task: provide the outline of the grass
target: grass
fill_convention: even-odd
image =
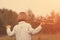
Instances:
[[[60,34],[35,34],[37,35],[32,35],[32,40],[60,40]],[[0,40],[15,40],[15,37],[14,37],[2,36],[1,38],[0,36]]]

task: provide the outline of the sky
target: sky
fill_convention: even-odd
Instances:
[[[18,13],[22,11],[28,12],[26,11],[30,9],[31,11],[32,9],[32,11],[36,17],[40,16],[44,16],[48,15],[54,10],[56,12],[60,12],[60,0],[0,0],[0,8],[2,9],[3,8],[12,9],[12,10],[17,12]]]

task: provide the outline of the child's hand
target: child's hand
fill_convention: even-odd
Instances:
[[[7,25],[6,28],[11,28],[11,26],[9,25]]]
[[[43,22],[39,25],[44,25],[46,23],[44,22]]]

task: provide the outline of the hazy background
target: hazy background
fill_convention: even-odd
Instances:
[[[41,21],[44,21],[46,23],[42,25],[42,30],[38,33],[36,35],[32,35],[32,40],[60,40],[60,15],[59,15],[60,14],[60,0],[0,0],[0,40],[15,40],[15,37],[13,36],[13,37],[8,37],[6,33],[6,28],[5,27],[6,24],[8,24],[12,26],[12,28],[11,29],[13,29],[13,26],[16,25],[18,22],[17,18],[19,15],[16,14],[22,11],[28,12],[29,9],[32,9],[30,10],[30,14],[29,13],[27,17],[28,17],[28,20],[27,21],[32,25],[33,28],[36,28],[41,23]],[[46,15],[48,15],[46,19]],[[57,14],[57,11],[59,14]],[[36,16],[37,18],[34,17]],[[33,11],[31,12],[31,11]],[[16,12],[18,12],[16,13]],[[32,12],[34,12],[32,13]],[[56,13],[56,15],[55,14]],[[19,17],[19,18],[21,18]],[[11,9],[11,10],[10,9]],[[34,13],[34,14],[33,13]],[[50,16],[49,16],[50,15]],[[43,17],[44,16],[44,17]]]
[[[36,17],[41,15],[44,16],[49,15],[50,12],[54,10],[57,12],[59,12],[60,10],[60,0],[0,0],[0,8],[4,8],[11,9],[19,13],[21,11],[28,11],[26,10],[31,9],[34,13]]]

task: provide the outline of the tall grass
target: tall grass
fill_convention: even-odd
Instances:
[[[60,34],[35,34],[37,35],[32,35],[32,40],[60,40]],[[13,37],[3,36],[1,38],[0,36],[0,40],[15,40],[15,39],[14,35]]]

